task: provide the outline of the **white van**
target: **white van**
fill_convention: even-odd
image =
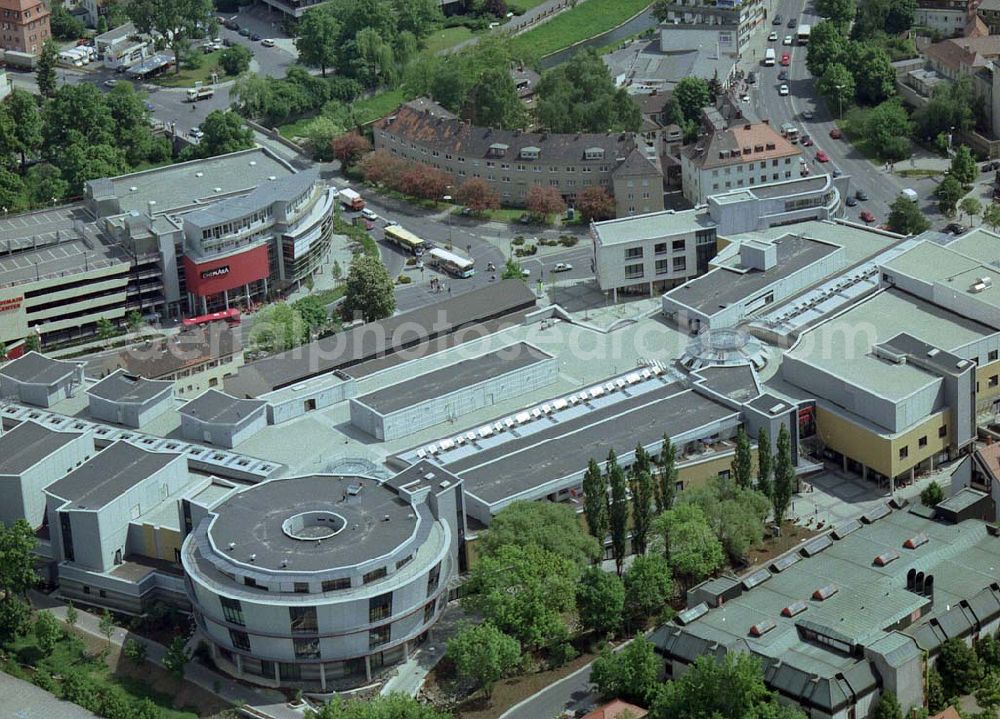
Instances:
[[[772,48],[767,48],[765,51],[765,55],[763,63],[764,65],[769,67],[774,66],[776,61],[775,50]]]
[[[906,197],[909,201],[918,202],[919,198],[918,193],[914,190],[910,188],[904,188],[901,192],[902,196]]]

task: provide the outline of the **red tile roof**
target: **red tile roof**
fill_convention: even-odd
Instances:
[[[707,141],[698,145],[704,148],[700,154],[697,147],[690,146],[684,150],[690,160],[703,169],[709,169],[752,162],[763,161],[802,154],[799,148],[791,143],[767,123],[762,122],[734,126],[713,133]]]
[[[637,706],[621,700],[615,700],[587,714],[583,719],[618,719],[622,718],[626,711],[630,712],[633,719],[640,719],[648,714],[647,710],[641,708]]]
[[[995,443],[981,447],[977,451],[978,456],[985,466],[987,466],[996,478],[1000,479],[1000,443]]]

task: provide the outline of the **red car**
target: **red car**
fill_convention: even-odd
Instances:
[[[818,162],[825,163],[829,161],[829,157],[821,150],[816,152],[816,159]]]
[[[814,142],[810,136],[806,135],[801,140],[801,144],[804,146],[813,146]]]
[[[838,128],[835,127],[830,130],[829,135],[832,139],[840,139],[842,136],[842,131]]]
[[[790,53],[783,53],[781,57],[780,64],[786,67],[790,65]]]
[[[875,221],[874,215],[868,210],[865,210],[860,213],[860,219],[866,223],[871,223]]]

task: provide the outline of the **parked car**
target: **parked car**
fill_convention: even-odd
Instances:
[[[375,220],[379,217],[374,211],[369,208],[364,208],[361,212],[362,217],[368,220]]]
[[[829,134],[830,138],[835,139],[840,139],[842,136],[842,131],[838,128],[835,127],[830,130]]]
[[[201,139],[205,133],[197,126],[190,129],[188,134],[195,139]]]
[[[842,175],[842,171],[837,167],[833,167],[831,172],[832,178],[836,178]]]
[[[862,201],[868,201],[869,197],[865,191],[859,189],[855,193],[855,199]]]
[[[1000,169],[1000,161],[993,161],[985,163],[982,167],[982,172],[986,172],[993,171]]]
[[[814,143],[810,135],[805,134],[801,137],[800,141],[803,146],[812,146]]]
[[[858,204],[858,200],[852,196],[848,196],[845,202],[848,207],[854,207]]]
[[[774,42],[778,40],[778,36],[776,31],[771,31],[768,37],[768,41]]]
[[[789,89],[787,84],[781,84],[778,91],[780,96],[785,96],[789,95]]]
[[[816,152],[816,160],[821,163],[825,163],[829,161],[829,156],[823,151],[821,150]]]
[[[238,31],[239,35],[243,36],[244,37],[250,37],[252,33],[251,32],[249,28],[240,28]]]
[[[559,262],[552,268],[552,272],[561,272],[570,271],[574,268],[572,264],[563,262]]]
[[[801,116],[804,120],[810,121],[814,119],[814,113],[811,109],[807,109],[802,111]]]
[[[260,41],[263,47],[275,47],[275,42],[273,39],[265,38]]]
[[[104,81],[103,84],[105,87],[112,88],[116,85],[118,81],[113,78],[111,78]]]
[[[262,36],[256,33],[253,33],[250,37],[251,41],[258,42],[262,40]]]
[[[783,16],[779,14],[776,14],[772,21],[772,25],[776,26],[781,25],[784,21]]]
[[[755,84],[756,82],[756,77],[755,73],[751,71],[747,75],[747,83],[750,84]]]
[[[366,218],[365,220],[364,218],[364,224],[365,228],[367,231],[371,231],[375,227],[375,223],[370,220]]]
[[[869,210],[865,210],[860,213],[860,219],[866,223],[871,223],[875,222],[875,217]]]
[[[965,233],[969,229],[962,224],[955,222],[953,222],[948,224],[945,228],[945,232],[951,234],[956,235],[960,235]]]

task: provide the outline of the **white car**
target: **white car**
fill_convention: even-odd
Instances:
[[[531,273],[531,270],[526,268],[521,268],[521,276],[525,278],[530,277]]]
[[[276,42],[272,39],[263,39],[260,44],[264,47],[274,47]]]
[[[372,210],[368,208],[364,208],[361,213],[363,218],[369,220],[373,221],[378,219],[378,215]]]
[[[190,136],[196,139],[201,139],[204,134],[200,127],[193,127],[189,132]]]
[[[781,84],[778,91],[780,96],[785,96],[789,95],[789,87],[785,84]]]
[[[787,46],[791,46],[793,43],[793,39],[791,35],[785,35],[783,41],[783,45]]]
[[[556,263],[552,269],[552,272],[561,272],[570,271],[574,268],[572,264],[563,262],[558,262],[560,263]]]
[[[778,36],[776,31],[771,31],[768,37],[768,41],[773,42],[774,42],[778,40]]]

